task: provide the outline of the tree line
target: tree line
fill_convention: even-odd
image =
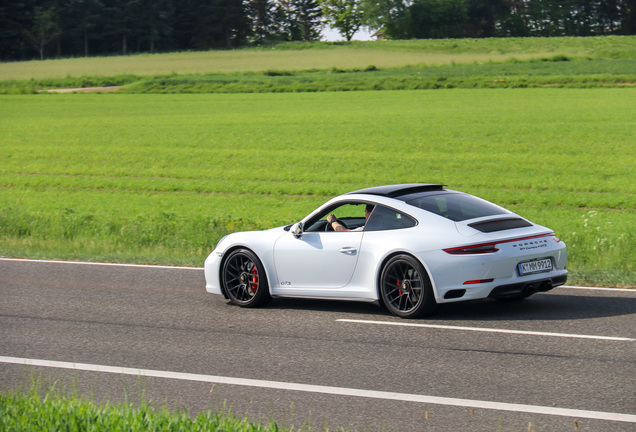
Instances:
[[[320,0],[0,0],[0,61],[169,51],[223,49],[285,41],[318,41],[325,25],[335,29],[348,41],[363,27],[376,31],[383,37],[392,39],[514,37],[539,36],[585,36],[619,34],[636,34],[636,0]]]

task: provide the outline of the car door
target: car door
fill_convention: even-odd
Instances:
[[[363,233],[359,232],[305,232],[299,239],[290,233],[279,238],[274,247],[274,260],[278,279],[281,289],[290,290],[300,290],[297,294],[302,296],[304,290],[309,288],[330,290],[345,287],[352,278],[358,259]]]

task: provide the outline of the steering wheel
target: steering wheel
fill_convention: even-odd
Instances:
[[[325,225],[325,232],[330,232],[334,231],[333,226],[332,228],[332,224],[335,220],[337,222],[344,227],[347,228],[346,224],[342,221],[339,219],[337,218],[333,220],[332,223],[327,222]]]

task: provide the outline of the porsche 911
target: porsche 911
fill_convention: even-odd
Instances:
[[[221,239],[205,262],[206,291],[226,297],[230,302],[242,307],[260,307],[272,298],[282,297],[363,301],[385,306],[393,314],[407,319],[430,314],[437,304],[490,298],[503,299],[519,299],[563,285],[567,279],[567,247],[551,229],[538,225],[502,207],[472,195],[449,189],[440,184],[422,183],[378,186],[346,193],[330,200],[296,223],[266,230],[231,233]]]

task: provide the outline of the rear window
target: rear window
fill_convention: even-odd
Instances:
[[[444,217],[456,222],[471,219],[507,213],[499,207],[471,195],[460,193],[446,193],[442,194],[429,194],[421,195],[415,198],[408,197],[406,201],[409,204]]]

